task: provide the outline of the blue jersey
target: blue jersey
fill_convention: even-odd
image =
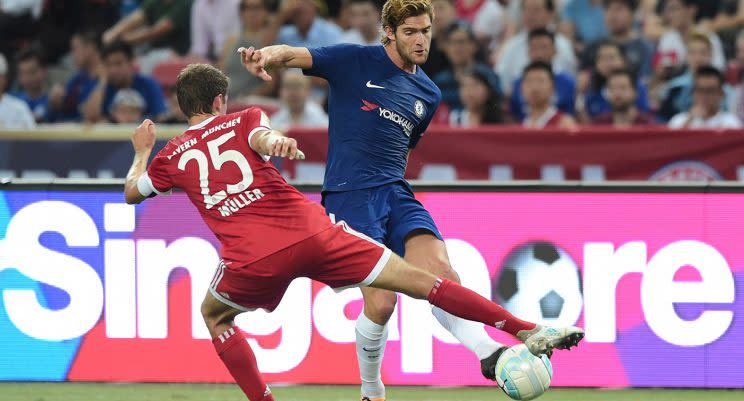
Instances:
[[[396,66],[388,56],[383,46],[366,46],[341,44],[309,49],[312,56],[312,68],[305,70],[305,74],[324,78],[329,81],[330,91],[328,100],[329,122],[329,148],[323,189],[326,193],[369,188],[404,180],[408,151],[415,147],[432,118],[441,100],[441,92],[419,66],[414,73],[409,73]]]

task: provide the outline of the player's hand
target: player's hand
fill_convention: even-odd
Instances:
[[[302,160],[305,158],[304,153],[298,149],[297,142],[295,139],[283,136],[279,137],[274,136],[269,145],[269,156],[287,157],[291,160],[295,159]]]
[[[155,124],[149,119],[145,119],[134,131],[131,140],[136,153],[147,152],[151,151],[154,146],[156,135],[156,131]]]
[[[252,74],[266,81],[271,81],[272,77],[268,73],[265,68],[267,60],[267,57],[263,54],[261,50],[257,50],[253,47],[246,48],[240,47],[237,51],[240,55],[243,66]]]

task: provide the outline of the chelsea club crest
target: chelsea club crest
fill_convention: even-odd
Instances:
[[[424,105],[422,101],[420,100],[416,100],[414,107],[414,111],[417,117],[421,118],[424,114]]]

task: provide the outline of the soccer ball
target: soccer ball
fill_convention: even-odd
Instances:
[[[543,394],[549,387],[552,376],[552,365],[546,354],[536,358],[523,343],[509,348],[499,357],[495,369],[497,385],[513,400],[531,400]]]
[[[556,245],[546,242],[530,242],[517,247],[509,253],[494,280],[492,298],[509,311],[520,318],[541,324],[555,326],[570,326],[576,323],[580,315],[583,305],[581,283],[578,268],[572,257]]]

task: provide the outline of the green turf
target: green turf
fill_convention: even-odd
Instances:
[[[243,401],[247,400],[235,385],[200,384],[109,384],[87,383],[0,383],[0,400],[5,401],[190,401]],[[744,391],[740,390],[601,390],[579,389],[552,389],[538,400],[543,401],[725,401],[744,401]],[[510,400],[496,388],[438,388],[416,387],[389,387],[388,392],[388,401],[508,401]],[[356,386],[273,386],[276,401],[358,401]]]

